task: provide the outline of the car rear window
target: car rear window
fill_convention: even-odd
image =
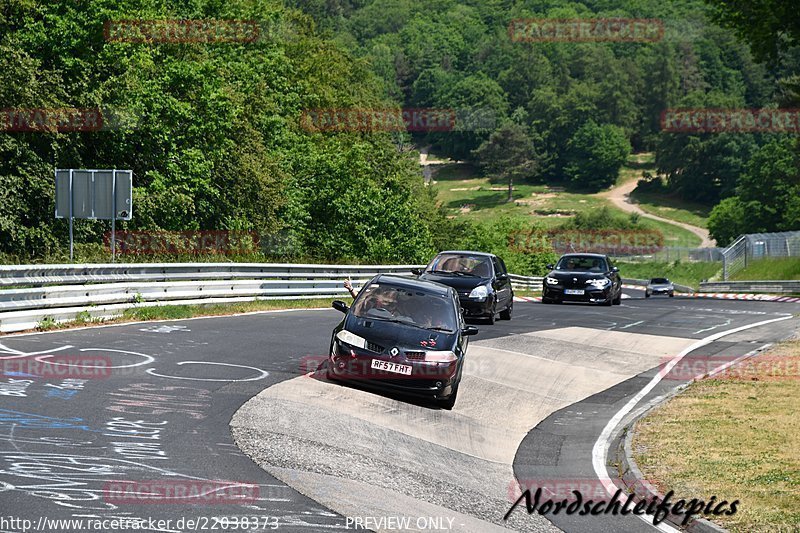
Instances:
[[[668,284],[669,282],[669,280],[665,278],[652,278],[651,281],[652,284]]]

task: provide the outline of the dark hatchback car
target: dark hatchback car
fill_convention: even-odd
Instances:
[[[436,256],[425,269],[415,269],[411,271],[422,280],[432,281],[453,287],[457,292],[464,315],[471,318],[482,318],[493,324],[499,312],[500,319],[510,320],[513,312],[513,288],[505,265],[502,259],[492,254],[468,251],[443,251]]]
[[[333,301],[333,307],[347,315],[333,330],[327,367],[327,378],[359,381],[367,385],[433,399],[445,409],[452,409],[457,397],[469,336],[478,333],[477,327],[465,325],[459,307],[458,297],[454,289],[436,283],[380,274],[364,286],[350,308],[343,301]]]
[[[560,303],[566,301],[570,301],[600,303],[604,305],[619,305],[621,301],[622,288],[618,268],[613,266],[609,258],[605,255],[585,253],[564,254],[555,266],[547,265],[553,270],[544,278],[542,298],[543,303]]]

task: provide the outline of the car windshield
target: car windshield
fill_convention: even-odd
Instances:
[[[670,282],[668,279],[664,278],[652,278],[650,282],[652,284],[669,284]]]
[[[372,284],[365,288],[354,303],[352,308],[354,316],[379,320],[398,322],[425,329],[433,329],[452,332],[456,330],[457,319],[456,312],[452,301],[448,295],[440,295],[409,288],[380,284]]]
[[[491,277],[491,273],[490,258],[486,256],[481,256],[466,254],[439,254],[428,266],[425,272],[444,273],[463,274],[485,278]]]
[[[590,256],[566,256],[561,258],[556,266],[556,270],[581,271],[602,272],[607,271],[605,258]]]

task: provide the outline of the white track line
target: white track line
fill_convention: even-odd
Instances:
[[[610,496],[618,489],[609,477],[606,468],[606,458],[612,434],[623,418],[631,412],[638,402],[642,400],[680,360],[693,351],[722,337],[745,330],[775,322],[792,318],[792,316],[785,316],[742,326],[710,335],[689,346],[668,362],[664,369],[656,374],[649,383],[612,417],[604,428],[593,447],[592,454],[592,463],[595,473],[607,491]],[[663,522],[653,526],[666,533],[676,533],[680,531]],[[652,521],[644,516],[636,515],[650,525]]]

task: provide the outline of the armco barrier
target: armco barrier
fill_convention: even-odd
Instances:
[[[0,291],[0,332],[20,331],[35,328],[46,316],[57,322],[73,320],[79,312],[87,312],[94,318],[108,318],[121,314],[126,308],[172,304],[215,303],[252,301],[256,299],[291,299],[344,296],[348,295],[341,282],[349,276],[357,287],[378,274],[385,273],[411,276],[411,269],[421,265],[321,265],[299,264],[176,263],[170,264],[23,265],[0,265],[0,287],[8,287]],[[516,290],[540,290],[542,278],[510,275]]]
[[[766,280],[762,281],[735,281],[713,282],[701,282],[699,292],[726,293],[757,293],[780,294],[800,294],[800,280],[777,281]]]

